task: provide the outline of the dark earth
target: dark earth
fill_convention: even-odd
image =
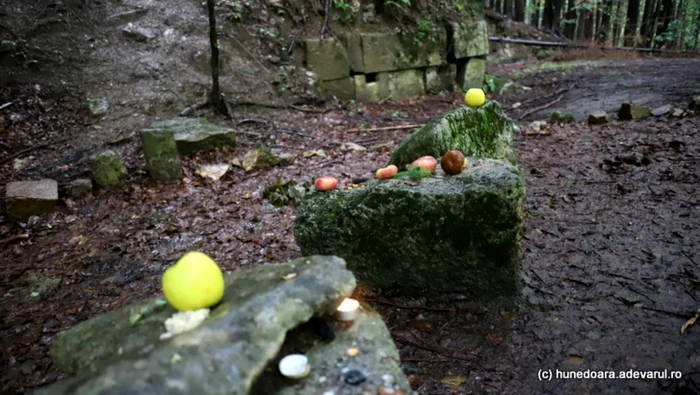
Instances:
[[[522,243],[522,302],[519,308],[494,312],[473,303],[442,304],[425,299],[410,300],[388,291],[362,295],[383,314],[401,352],[403,367],[413,386],[422,394],[659,393],[700,394],[700,325],[690,326],[681,334],[681,328],[700,308],[700,203],[698,191],[700,172],[700,116],[688,114],[591,127],[583,123],[552,125],[545,134],[528,134],[525,121],[514,141],[527,179],[526,219]],[[91,317],[159,293],[160,279],[164,269],[186,251],[199,250],[210,254],[226,271],[249,265],[290,260],[300,255],[292,235],[293,207],[274,208],[261,198],[262,187],[281,179],[309,180],[314,175],[335,175],[343,185],[359,177],[369,177],[389,160],[389,152],[342,152],[340,144],[351,141],[367,147],[391,141],[391,148],[411,130],[350,133],[349,129],[421,123],[463,104],[460,93],[378,104],[328,103],[319,106],[281,109],[257,108],[255,117],[234,120],[244,134],[238,147],[184,158],[186,177],[182,182],[156,183],[147,180],[138,139],[127,133],[107,144],[123,156],[132,177],[127,186],[76,201],[66,198],[60,211],[20,224],[0,223],[0,320],[2,393],[27,393],[65,377],[50,364],[49,351],[54,334]],[[96,122],[82,112],[84,92],[73,86],[46,83],[40,86],[17,84],[0,87],[0,104],[14,102],[0,111],[0,183],[51,176],[65,186],[71,179],[88,175],[85,150],[73,149],[83,130]],[[545,119],[549,111],[562,106],[576,113],[597,105],[613,113],[622,102],[643,98],[647,103],[685,108],[693,95],[700,93],[699,59],[644,59],[523,75],[517,82],[530,88],[498,99],[514,119],[565,94],[559,103],[523,120]],[[298,155],[295,165],[249,173],[235,167],[216,183],[195,176],[197,166],[230,161],[260,142]],[[537,380],[540,369],[615,371],[680,370],[681,380]],[[303,151],[323,149],[328,156],[302,157]],[[229,122],[201,110],[200,114],[222,124]]]

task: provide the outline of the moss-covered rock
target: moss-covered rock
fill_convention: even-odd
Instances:
[[[488,28],[485,20],[478,20],[478,21],[455,23],[447,23],[448,35],[451,45],[449,46],[453,52],[450,56],[455,59],[459,59],[471,57],[488,55],[489,49]]]
[[[446,48],[446,35],[443,29],[434,29],[431,35],[420,41],[416,41],[412,35],[404,35],[389,33],[372,33],[362,34],[363,73],[371,73],[441,65],[446,57],[444,48]]]
[[[62,382],[39,392],[45,394],[95,394],[99,393],[140,394],[246,394],[269,361],[276,357],[288,331],[307,321],[313,316],[333,311],[342,299],[350,295],[355,287],[355,278],[345,267],[345,262],[340,258],[316,256],[298,259],[284,264],[258,266],[236,270],[227,276],[224,300],[212,310],[210,317],[199,327],[166,340],[159,339],[164,330],[164,321],[175,312],[172,308],[155,300],[149,300],[98,316],[57,335],[50,353],[54,362],[62,371],[79,376]]]
[[[124,181],[128,174],[127,170],[122,163],[118,154],[111,150],[102,150],[90,156],[88,162],[93,178],[98,186],[105,188],[119,185]]]
[[[235,144],[235,132],[233,129],[219,126],[210,122],[204,118],[183,118],[185,117],[152,123],[148,129],[153,132],[158,131],[170,131],[174,133],[175,140],[178,152],[182,155],[187,155],[199,151],[204,151],[227,146],[231,146]]]
[[[651,116],[651,112],[647,107],[631,103],[623,103],[620,108],[618,112],[618,118],[622,120],[640,120]]]
[[[402,141],[392,154],[390,163],[400,167],[410,163],[421,156],[429,155],[438,158],[448,151],[455,149],[462,151],[467,156],[483,157],[499,159],[506,159],[514,163],[518,162],[512,146],[513,122],[505,114],[498,103],[494,101],[490,101],[478,108],[460,107],[434,120]]]
[[[571,112],[561,111],[555,111],[550,114],[549,123],[553,124],[558,123],[571,123],[576,122],[576,120],[574,116]]]
[[[438,169],[435,178],[424,178],[418,183],[394,179],[384,181],[372,180],[363,188],[314,194],[301,201],[294,225],[295,240],[304,254],[337,254],[345,259],[349,267],[361,282],[378,287],[398,287],[408,293],[461,293],[476,297],[514,294],[518,291],[519,263],[519,244],[523,214],[524,183],[519,168],[505,161],[469,157],[471,165],[458,175],[448,176]]]
[[[176,180],[182,178],[183,174],[178,151],[173,131],[160,129],[145,129],[140,132],[141,140],[149,174],[153,179],[160,180]]]

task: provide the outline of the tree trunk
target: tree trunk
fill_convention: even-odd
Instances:
[[[207,4],[209,21],[210,45],[211,51],[211,62],[212,84],[211,96],[210,98],[213,109],[219,113],[226,113],[226,107],[220,90],[219,79],[219,54],[218,39],[216,27],[215,0],[207,0]]]
[[[674,4],[674,0],[660,0],[663,4],[663,8],[660,14],[660,20],[658,23],[658,28],[656,35],[662,34],[668,31],[668,27],[672,20],[675,12]],[[661,45],[666,45],[667,43],[665,40]]]
[[[676,49],[683,50],[687,25],[688,20],[684,9],[684,4],[683,0],[680,0],[678,4],[676,15],[677,15],[676,19],[680,21],[680,30],[675,46]],[[696,21],[696,23],[700,22],[700,21]]]
[[[570,39],[575,39],[576,23],[577,12],[575,6],[575,0],[568,0],[567,11],[565,15],[567,22],[564,28],[564,36]]]
[[[636,41],[635,39],[638,21],[639,11],[639,0],[628,0],[627,7],[627,22],[624,29],[624,45],[629,47],[635,46]]]
[[[514,0],[504,0],[504,15],[508,16],[507,17],[512,19],[513,17],[513,4]]]
[[[561,12],[562,4],[563,0],[546,0],[545,3],[543,17],[543,28],[552,31],[558,31]]]
[[[538,4],[537,0],[533,0],[534,2],[534,11],[531,15],[530,20],[530,24],[533,26],[537,27],[540,17],[539,6],[539,2]]]
[[[524,22],[525,20],[525,0],[514,0],[514,20],[518,22]]]
[[[652,29],[654,9],[656,0],[645,0],[644,10],[642,23],[640,35],[644,46],[650,47],[653,29]]]
[[[615,48],[618,44],[618,42],[623,25],[623,18],[625,14],[622,10],[623,10],[625,5],[623,0],[618,0],[617,5],[614,10],[614,18],[612,22],[613,26],[613,31],[611,39],[611,45]]]
[[[494,5],[493,10],[497,13],[501,14],[502,12],[502,2],[505,0],[494,0]]]

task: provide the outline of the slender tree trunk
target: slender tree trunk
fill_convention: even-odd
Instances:
[[[617,6],[614,11],[613,28],[612,40],[611,45],[614,47],[618,45],[618,41],[623,27],[623,19],[625,14],[623,10],[625,5],[624,0],[620,0],[617,2]]]
[[[513,4],[514,0],[504,0],[504,15],[512,19],[514,14],[513,11]]]
[[[669,25],[673,18],[675,13],[674,6],[674,0],[662,0],[663,8],[661,14],[661,20],[658,26],[657,35],[665,33],[668,29]],[[667,43],[665,42],[661,45],[666,45]]]
[[[676,49],[683,50],[688,19],[687,18],[684,7],[685,5],[683,0],[680,0],[678,4],[676,15],[677,15],[676,19],[680,21],[680,30],[675,46]],[[700,23],[700,21],[696,21],[696,23]]]
[[[597,2],[593,4],[593,6],[592,15],[590,24],[591,26],[591,30],[590,34],[588,38],[590,39],[592,43],[595,43],[596,33],[597,27],[598,29],[597,20],[598,20],[597,15],[599,12],[599,7]]]
[[[543,22],[543,27],[548,30],[553,31],[557,31],[559,27],[559,23],[560,19],[562,4],[563,0],[546,0],[544,5]]]
[[[210,98],[212,106],[216,112],[222,113],[226,112],[225,104],[222,98],[219,82],[219,54],[218,39],[216,27],[215,0],[207,0],[207,4],[209,20],[209,30],[210,36],[211,58],[212,88]]]
[[[514,20],[518,22],[524,22],[525,20],[525,5],[526,1],[524,0],[514,0]]]
[[[624,28],[624,46],[635,46],[636,41],[635,39],[637,27],[639,11],[639,0],[628,0],[627,7],[627,21]]]
[[[567,11],[565,15],[567,22],[564,28],[564,36],[570,39],[575,39],[576,24],[577,12],[575,6],[575,0],[568,0],[567,7]]]
[[[502,13],[502,9],[501,5],[504,0],[494,0],[494,5],[493,10],[497,13],[501,14]]]
[[[533,0],[534,4],[534,10],[530,17],[530,24],[533,26],[538,26],[538,22],[540,18],[539,5],[540,4],[536,1],[538,0]]]
[[[644,11],[643,15],[640,35],[643,41],[643,45],[647,47],[651,47],[650,43],[653,30],[652,28],[655,3],[656,0],[645,0]]]

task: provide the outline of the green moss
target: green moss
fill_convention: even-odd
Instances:
[[[426,178],[432,177],[432,173],[429,171],[421,168],[416,166],[409,167],[407,171],[399,172],[394,178],[401,179],[410,179],[416,181],[421,179]]]

